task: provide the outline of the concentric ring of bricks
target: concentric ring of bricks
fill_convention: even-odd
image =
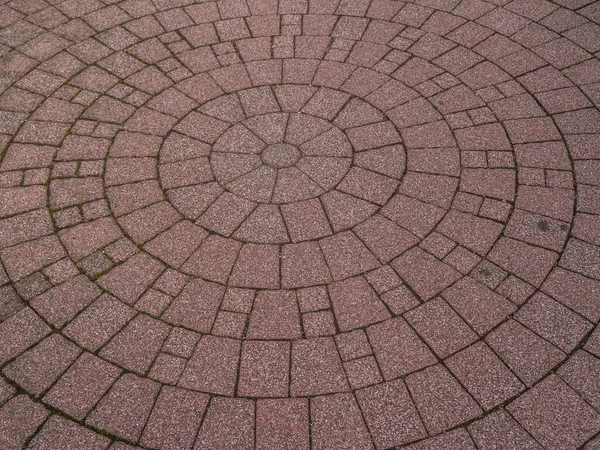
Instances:
[[[511,436],[518,448],[539,443],[576,448],[599,431],[597,398],[589,384],[598,370],[598,307],[596,174],[594,143],[598,136],[597,61],[592,60],[594,24],[549,2],[531,9],[517,1],[499,9],[487,3],[450,5],[452,13],[426,5],[374,2],[369,5],[312,4],[309,14],[302,2],[283,2],[279,6],[239,1],[222,1],[154,12],[155,5],[128,1],[83,15],[96,33],[77,17],[64,25],[58,7],[22,6],[32,23],[56,23],[57,33],[36,38],[35,26],[18,21],[20,12],[10,13],[0,43],[24,51],[4,61],[16,84],[0,97],[3,120],[2,200],[0,292],[9,299],[0,329],[7,349],[0,353],[3,377],[0,417],[18,417],[9,437],[23,443],[42,425],[32,444],[51,439],[86,439],[106,448],[108,437],[150,447],[283,448],[329,447],[388,448],[427,438],[434,447],[484,445]],[[302,182],[268,195],[262,192],[268,166],[279,174],[300,163],[317,146],[285,139],[268,139],[272,122],[281,116],[332,125],[341,143],[347,137],[355,152],[349,170],[324,170],[333,180],[312,179],[322,191],[302,192]],[[238,130],[250,130],[263,143],[258,177],[229,179],[225,169],[242,165],[219,162],[214,157],[251,142]],[[63,13],[75,18],[78,8],[63,3]],[[48,407],[67,415],[48,419]],[[336,110],[335,97],[348,97]]]

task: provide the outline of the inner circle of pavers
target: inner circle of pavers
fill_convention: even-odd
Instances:
[[[210,157],[211,167],[216,180],[225,190],[257,203],[285,204],[307,200],[317,197],[333,189],[346,175],[352,163],[353,151],[352,146],[344,132],[323,118],[297,112],[275,112],[248,118],[225,131],[214,143]]]
[[[285,143],[279,143],[275,144],[272,144],[266,147],[261,153],[261,159],[263,163],[276,169],[280,169],[292,166],[298,162],[301,156],[301,154],[297,146]]]

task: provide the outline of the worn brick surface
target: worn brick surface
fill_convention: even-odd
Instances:
[[[600,352],[600,169],[599,8],[596,0],[466,0],[401,2],[385,0],[112,0],[0,1],[0,401],[0,448],[244,448],[279,449],[597,448],[600,428],[597,381]]]

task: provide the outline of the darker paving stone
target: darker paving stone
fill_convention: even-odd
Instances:
[[[240,367],[240,372],[238,384],[238,395],[245,397],[286,397],[288,393],[290,358],[290,346],[289,342],[271,341],[246,341],[243,346]]]
[[[349,449],[353,448],[374,449],[373,445],[356,400],[352,394],[337,394],[333,395],[313,397],[310,401],[311,425],[311,436],[313,448],[330,448]]]
[[[69,369],[43,398],[46,403],[63,411],[78,420],[82,420],[93,407],[104,395],[119,376],[121,370],[116,367],[89,353],[84,353]]]
[[[116,382],[108,393],[99,403],[96,408],[86,419],[86,423],[98,428],[106,430],[110,433],[127,440],[137,442],[141,434],[153,406],[160,387],[158,383],[130,374],[126,374]]]
[[[260,291],[255,298],[253,310],[251,314],[247,332],[248,339],[297,339],[301,337],[300,317],[295,293],[292,291]]]
[[[370,287],[365,279],[361,277],[351,278],[333,283],[328,288],[332,304],[338,325],[342,331],[348,331],[357,328],[361,328],[386,319],[390,318],[390,314],[378,298],[374,290]]]
[[[40,450],[56,447],[72,449],[95,449],[102,450],[107,448],[111,444],[109,438],[86,428],[76,423],[57,415],[52,415],[41,429],[29,443],[28,448]]]
[[[0,324],[0,339],[3,343],[0,353],[0,361],[4,363],[18,355],[50,333],[51,329],[46,325],[32,309],[28,308],[23,308],[18,312],[11,316]]]
[[[455,426],[479,416],[483,412],[473,399],[448,372],[439,364],[407,377],[406,382],[427,429],[432,434]]]
[[[30,437],[45,420],[50,413],[42,406],[34,402],[25,395],[19,395],[14,397],[0,409],[0,443],[4,449],[18,449],[22,448]]]
[[[367,328],[369,339],[385,380],[391,380],[401,375],[405,375],[435,363],[436,359],[426,346],[402,318],[396,318]]]
[[[494,353],[491,349],[482,342],[478,342],[447,359],[446,364],[449,368],[481,405],[485,410],[489,410],[520,393],[525,387],[508,368]]]
[[[103,358],[113,362],[128,370],[144,374],[156,357],[170,330],[167,325],[146,315],[138,315],[103,348],[99,355]]]
[[[187,366],[179,381],[178,385],[183,388],[197,390],[210,393],[233,396],[234,392],[240,355],[240,341],[229,338],[206,335],[202,337],[189,361]]]
[[[530,386],[541,378],[566,357],[563,352],[514,320],[509,320],[488,335],[485,341],[526,385]]]
[[[192,448],[193,443],[200,425],[209,400],[208,395],[166,386],[164,386],[159,396],[149,418],[140,441],[142,445],[158,448],[172,447],[177,448]]]
[[[510,404],[507,409],[520,424],[545,446],[554,446],[558,448],[576,447],[583,444],[600,429],[600,416],[560,379],[556,375],[552,375]]]
[[[255,438],[255,405],[254,401],[245,399],[233,399],[221,397],[214,397],[211,402],[206,413],[206,417],[196,441],[194,449],[211,448],[223,448],[250,449],[254,448]]]
[[[405,385],[401,380],[397,380],[357,391],[356,396],[374,440],[376,447],[383,449],[404,444],[427,436],[427,434]]]
[[[292,396],[315,395],[347,391],[348,385],[339,356],[332,338],[324,337],[293,341],[292,346],[291,384],[290,388]]]
[[[164,269],[163,265],[157,261],[142,253],[140,253],[131,257],[125,262],[99,278],[98,284],[126,303],[131,304],[137,300],[141,295],[155,280],[161,274]]]
[[[73,344],[58,334],[52,334],[34,347],[21,355],[3,369],[3,373],[22,387],[31,394],[38,396],[51,386],[79,355],[81,351]]]

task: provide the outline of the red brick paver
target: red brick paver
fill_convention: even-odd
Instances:
[[[595,0],[181,0],[12,0],[0,4],[0,448],[302,449],[597,448],[600,429],[600,110],[600,2]]]

